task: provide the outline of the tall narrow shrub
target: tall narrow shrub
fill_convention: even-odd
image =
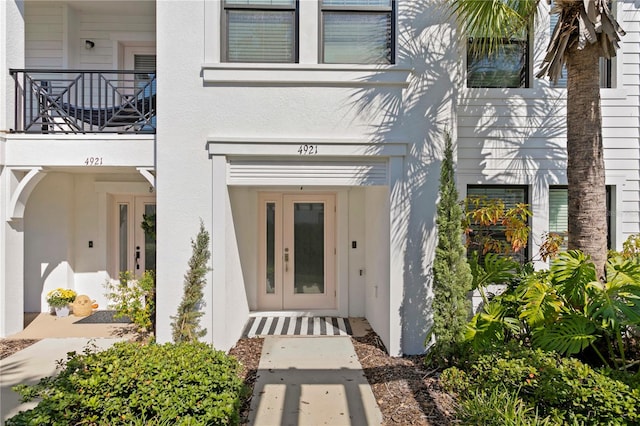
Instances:
[[[445,149],[440,178],[439,200],[436,221],[438,233],[438,242],[435,255],[433,270],[434,277],[433,324],[431,334],[435,336],[435,344],[430,350],[431,359],[441,362],[448,363],[455,354],[456,344],[462,341],[464,336],[464,328],[470,313],[470,304],[468,297],[473,278],[467,260],[465,247],[462,240],[463,232],[462,225],[463,213],[458,198],[458,193],[455,183],[451,135],[447,132],[445,136]]]
[[[192,255],[188,263],[189,268],[184,278],[184,291],[182,300],[178,308],[177,315],[172,318],[173,341],[176,343],[197,341],[198,339],[206,334],[206,329],[201,329],[199,324],[200,318],[203,314],[200,310],[203,303],[203,289],[206,283],[206,275],[209,269],[207,265],[211,255],[209,248],[210,237],[201,220],[200,229],[195,241],[191,240],[192,248]]]

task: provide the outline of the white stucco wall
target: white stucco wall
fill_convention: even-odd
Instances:
[[[181,296],[179,285],[189,255],[185,250],[201,216],[212,232],[213,270],[207,293],[207,314],[203,319],[212,341],[234,341],[240,328],[224,330],[214,319],[216,307],[227,310],[225,303],[212,300],[223,296],[229,289],[216,291],[219,279],[237,280],[243,272],[247,279],[246,267],[235,259],[246,251],[244,247],[251,240],[244,228],[239,232],[237,207],[249,203],[238,193],[231,192],[231,210],[221,203],[228,195],[216,186],[226,180],[224,158],[210,160],[203,146],[209,138],[255,141],[267,144],[274,140],[303,141],[315,139],[330,142],[351,141],[371,143],[374,151],[376,143],[408,143],[409,156],[392,167],[398,178],[391,190],[407,194],[396,200],[404,216],[389,229],[389,190],[353,189],[345,198],[344,209],[350,210],[342,226],[348,231],[340,236],[346,245],[337,267],[350,283],[342,297],[347,311],[371,316],[374,326],[395,353],[415,353],[424,349],[422,336],[403,340],[402,332],[424,334],[424,318],[424,301],[418,302],[411,295],[424,295],[429,285],[428,279],[433,233],[432,215],[436,198],[440,132],[451,123],[453,109],[452,80],[455,76],[456,51],[445,47],[453,38],[438,14],[414,14],[415,2],[400,2],[399,37],[397,64],[388,71],[377,67],[317,65],[317,5],[313,2],[300,1],[300,64],[278,66],[220,63],[219,2],[179,2],[159,2],[157,6],[158,44],[158,95],[164,100],[159,106],[160,115],[172,118],[158,125],[158,187],[159,229],[171,230],[159,233],[158,272],[159,312],[173,313]],[[169,340],[169,320],[159,319],[158,340]],[[389,266],[389,240],[395,236],[396,258],[393,273]],[[369,226],[369,215],[387,225],[385,234]],[[412,236],[412,253],[407,253],[400,233],[409,231]],[[217,236],[218,219],[236,227]],[[370,190],[378,196],[371,206],[382,210],[375,213],[361,206],[370,204]],[[371,280],[379,280],[377,297],[372,296]],[[369,260],[372,250],[387,261]],[[252,305],[254,295],[245,295],[247,307]],[[357,239],[360,248],[352,250],[349,243]],[[229,312],[228,320],[234,321],[239,312]],[[219,337],[217,333],[235,335],[227,338]],[[322,180],[313,184],[321,189]]]
[[[42,180],[31,195],[25,214],[25,275],[24,279],[25,297],[24,312],[44,312],[49,310],[46,301],[47,292],[57,287],[68,288],[74,288],[73,272],[74,268],[73,238],[74,232],[74,209],[73,190],[74,185],[73,176],[66,174],[60,174],[52,173]]]
[[[348,280],[348,314],[352,317],[364,317],[366,314],[367,275],[366,264],[366,254],[382,250],[379,247],[367,244],[366,226],[367,220],[361,220],[367,217],[367,211],[365,203],[366,197],[366,189],[362,187],[355,187],[350,190],[348,194],[349,199],[348,210],[348,261],[349,265]],[[354,241],[356,245],[355,249],[352,245]]]
[[[111,174],[73,173],[51,172],[36,187],[29,198],[25,213],[24,286],[24,312],[45,312],[49,310],[45,298],[48,291],[57,287],[72,288],[79,294],[86,294],[96,301],[101,309],[107,309],[109,301],[106,297],[105,281],[110,278],[117,278],[108,264],[110,245],[115,235],[108,232],[108,221],[113,220],[114,208],[107,202],[111,194],[135,194],[148,197],[148,183],[134,173]]]

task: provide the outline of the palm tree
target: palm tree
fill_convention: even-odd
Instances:
[[[560,14],[538,76],[547,77],[556,83],[565,64],[567,69],[567,150],[568,208],[569,220],[568,227],[569,249],[578,249],[589,255],[596,266],[599,277],[603,277],[607,254],[607,226],[605,173],[603,153],[600,96],[599,57],[611,58],[615,56],[619,41],[624,32],[611,13],[607,0],[556,0],[550,13]],[[499,48],[501,41],[522,34],[529,29],[538,8],[539,0],[447,0],[464,35],[475,35],[473,48],[491,54]]]

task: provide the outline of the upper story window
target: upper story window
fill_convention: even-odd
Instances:
[[[386,64],[393,64],[394,48],[394,0],[320,0],[322,20],[321,57],[321,63]]]
[[[529,82],[528,37],[524,34],[522,37],[502,41],[493,53],[489,54],[475,48],[474,40],[470,38],[467,49],[467,87],[474,88],[522,88],[529,87]]]
[[[292,63],[297,61],[297,44],[298,0],[223,0],[223,23],[224,59],[229,62],[276,63]]]

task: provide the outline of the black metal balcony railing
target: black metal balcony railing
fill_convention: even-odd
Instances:
[[[14,132],[35,133],[156,133],[156,79],[155,72],[143,72],[120,70],[57,70],[11,69],[10,73],[15,81],[15,125]]]

